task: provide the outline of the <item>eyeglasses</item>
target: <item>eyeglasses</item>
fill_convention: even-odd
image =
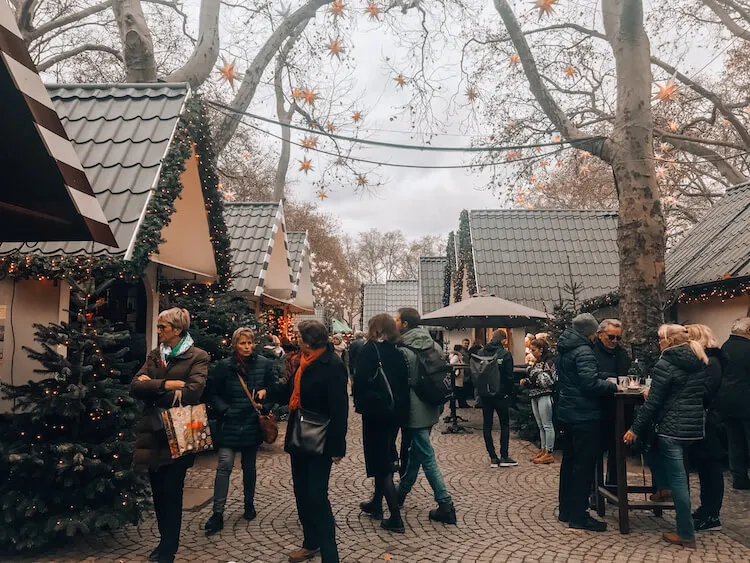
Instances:
[[[606,335],[609,341],[618,341],[618,342],[622,340],[622,336],[616,335]]]

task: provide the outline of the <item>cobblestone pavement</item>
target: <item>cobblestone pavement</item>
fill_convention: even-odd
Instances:
[[[520,467],[490,469],[480,430],[468,435],[442,435],[442,423],[432,434],[439,462],[458,512],[458,526],[446,526],[428,521],[428,511],[434,507],[431,491],[422,474],[405,505],[406,535],[389,534],[360,512],[357,505],[371,493],[371,483],[365,478],[359,419],[353,414],[349,436],[349,455],[332,472],[330,494],[335,513],[341,558],[346,562],[530,562],[734,562],[750,561],[750,492],[737,492],[728,487],[722,517],[726,532],[699,533],[697,551],[667,545],[661,539],[661,532],[675,529],[671,512],[659,519],[644,511],[631,513],[631,535],[618,534],[615,509],[607,507],[608,533],[573,532],[555,519],[559,464],[537,467],[527,460],[537,451],[531,444],[513,439],[510,454],[518,459]],[[286,553],[299,546],[301,539],[291,485],[288,457],[281,450],[281,437],[277,444],[262,451],[258,459],[257,519],[249,523],[242,519],[241,471],[233,471],[231,492],[225,515],[225,530],[220,534],[207,539],[200,528],[211,513],[207,502],[184,512],[181,546],[177,559],[178,563],[286,562]],[[140,526],[123,529],[114,534],[83,538],[44,557],[13,559],[22,563],[143,562],[156,543],[156,522],[151,514]],[[204,492],[203,499],[208,498],[214,475],[213,458],[202,458],[189,473],[187,487]],[[478,410],[461,410],[475,429],[482,427]],[[638,469],[631,478],[641,477]]]

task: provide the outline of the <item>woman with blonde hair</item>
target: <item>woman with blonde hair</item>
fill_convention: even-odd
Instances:
[[[223,516],[229,490],[230,478],[236,454],[241,453],[244,502],[244,519],[250,521],[256,518],[254,499],[256,484],[256,454],[262,442],[259,415],[253,403],[261,404],[270,397],[281,393],[279,378],[279,363],[257,354],[254,333],[250,328],[240,327],[233,334],[231,344],[233,355],[219,361],[209,374],[206,393],[206,401],[217,417],[218,436],[213,437],[218,456],[214,490],[212,515],[203,527],[207,536],[214,535],[223,529],[224,521]]]
[[[656,438],[656,451],[651,463],[655,483],[659,492],[670,491],[675,506],[677,532],[663,533],[663,540],[673,544],[695,548],[695,531],[691,508],[687,474],[684,467],[685,450],[694,442],[704,438],[704,414],[703,399],[705,391],[704,380],[708,358],[701,343],[691,339],[688,329],[682,325],[664,324],[658,330],[659,342],[662,353],[653,370],[652,383],[645,403],[639,411],[631,428],[622,439],[630,445],[653,428]]]
[[[705,371],[705,388],[703,400],[705,411],[705,439],[694,443],[690,450],[691,458],[697,469],[700,483],[700,506],[693,514],[696,531],[712,531],[722,529],[719,517],[724,494],[723,459],[725,452],[721,442],[720,419],[714,403],[722,382],[723,375],[727,370],[729,357],[721,348],[711,328],[705,325],[693,324],[687,326],[690,339],[697,341],[703,346],[709,361]]]
[[[160,421],[160,410],[171,408],[177,398],[184,405],[198,405],[204,390],[208,368],[209,355],[193,345],[193,340],[188,331],[190,324],[190,313],[185,309],[173,308],[160,312],[157,321],[157,330],[159,346],[148,354],[145,363],[135,376],[130,386],[131,394],[145,404],[143,416],[138,426],[135,447],[134,464],[148,467],[150,480],[160,539],[159,545],[149,556],[149,562],[172,563],[178,549],[181,526],[184,483],[187,469],[193,465],[194,455],[187,455],[173,460]]]

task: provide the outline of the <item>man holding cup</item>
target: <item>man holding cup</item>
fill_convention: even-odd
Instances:
[[[631,359],[626,351],[622,346],[622,323],[617,319],[605,319],[599,324],[594,345],[594,353],[597,360],[599,375],[600,379],[606,379],[622,386],[626,385],[621,378],[627,377],[631,366]],[[616,458],[615,411],[614,399],[609,397],[603,400],[602,409],[602,444],[603,450],[608,452],[607,459],[607,474],[604,483],[611,485],[617,485]],[[626,415],[626,427],[632,424],[633,414],[631,410]]]

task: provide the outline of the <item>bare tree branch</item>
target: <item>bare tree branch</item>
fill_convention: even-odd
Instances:
[[[714,0],[702,0],[703,4],[713,11],[718,16],[720,20],[726,27],[729,32],[738,37],[744,40],[750,40],[750,31],[743,28],[733,19],[729,13]]]
[[[131,82],[155,82],[157,78],[156,69],[156,64],[151,33],[145,18],[140,0],[114,0],[112,7],[114,12],[120,35],[123,57],[126,69],[126,81]]]
[[[32,30],[24,34],[27,43],[39,38],[52,31],[70,24],[78,22],[83,19],[112,7],[114,0],[106,0],[98,4],[91,6],[73,14],[55,19]]]
[[[202,0],[199,17],[199,36],[193,52],[187,62],[180,68],[167,76],[166,80],[172,82],[188,82],[192,88],[196,88],[208,78],[219,56],[220,42],[219,26],[220,0]]]
[[[105,45],[89,44],[83,44],[67,51],[65,51],[49,58],[37,64],[37,69],[41,72],[45,71],[60,62],[76,56],[88,51],[97,51],[109,53],[122,62],[123,60],[119,50]]]
[[[688,152],[704,159],[712,164],[730,184],[734,185],[747,181],[747,178],[733,167],[727,159],[715,151],[707,147],[701,142],[696,142],[675,136],[665,131],[654,129],[655,136],[666,138],[676,148]]]

